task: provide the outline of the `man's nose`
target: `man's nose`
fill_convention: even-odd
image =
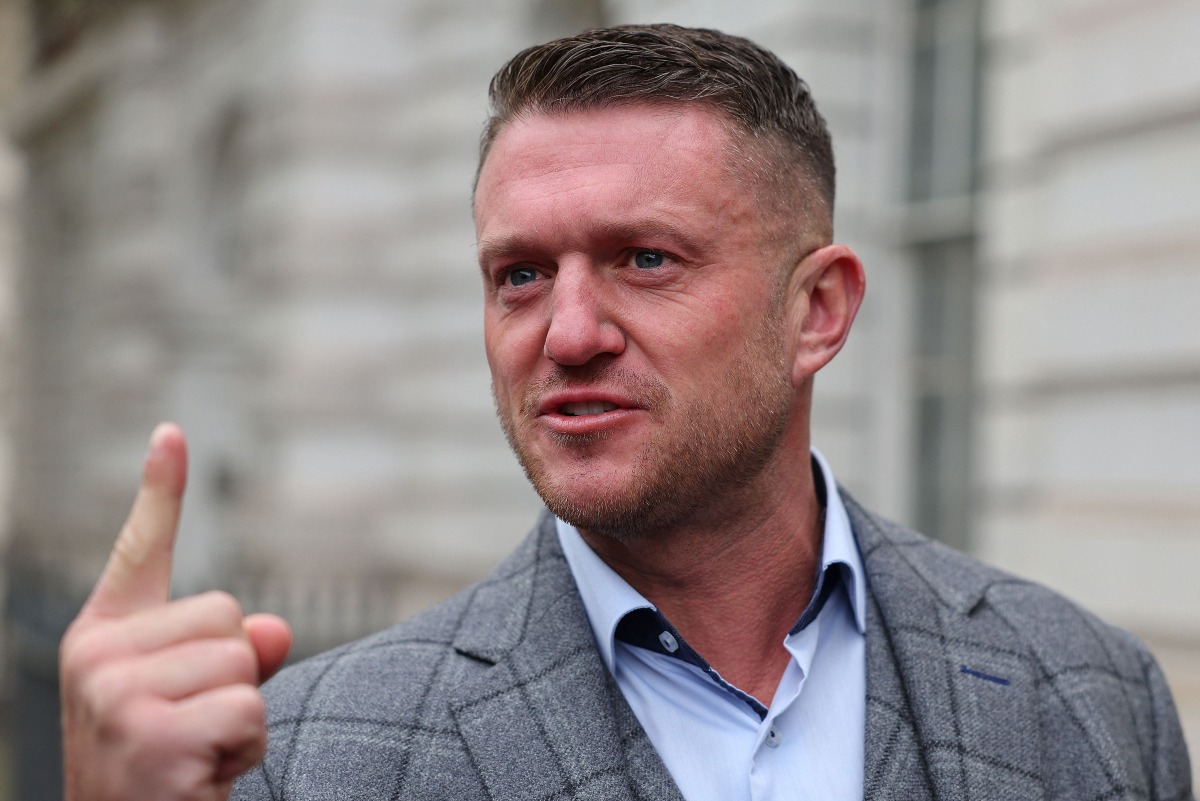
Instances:
[[[550,317],[543,351],[548,358],[560,365],[582,365],[601,354],[617,355],[625,349],[625,337],[620,327],[613,318],[611,306],[599,277],[595,276],[590,269],[580,266],[562,266],[555,277],[550,306]]]

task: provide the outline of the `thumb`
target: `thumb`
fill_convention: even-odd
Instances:
[[[264,682],[277,672],[283,664],[292,645],[293,636],[289,625],[280,617],[267,614],[254,614],[246,617],[243,622],[244,630],[257,655],[259,666],[259,682]]]

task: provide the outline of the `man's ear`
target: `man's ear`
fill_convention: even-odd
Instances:
[[[789,323],[793,346],[792,382],[797,386],[809,379],[838,353],[844,344],[865,292],[865,276],[861,261],[851,249],[844,245],[832,244],[812,252],[802,260],[793,273],[788,287]]]

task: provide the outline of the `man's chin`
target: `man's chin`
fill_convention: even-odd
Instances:
[[[611,488],[602,493],[582,492],[577,488],[567,488],[560,486],[538,486],[535,482],[535,488],[551,512],[577,529],[621,540],[637,539],[644,535],[647,522],[655,517],[651,500],[640,493],[630,493]]]

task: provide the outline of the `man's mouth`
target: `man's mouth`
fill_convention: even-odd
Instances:
[[[558,408],[559,413],[565,416],[584,416],[597,415],[617,409],[618,405],[605,401],[586,401],[584,402],[572,402],[563,404]]]

